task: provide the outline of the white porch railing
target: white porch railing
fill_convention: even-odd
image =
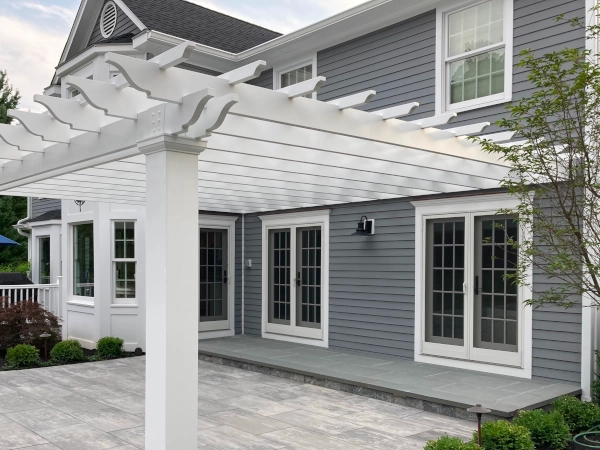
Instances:
[[[11,285],[0,285],[0,308],[6,308],[19,302],[26,301],[36,301],[45,310],[50,312],[58,317],[62,318],[60,294],[60,289],[61,277],[57,277],[57,282],[53,284]]]

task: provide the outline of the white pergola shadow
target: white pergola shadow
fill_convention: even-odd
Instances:
[[[0,125],[0,190],[6,195],[13,195],[146,205],[147,303],[146,449],[195,449],[197,444],[198,256],[198,209],[234,213],[250,213],[452,192],[496,188],[509,171],[507,165],[465,137],[483,131],[489,123],[440,130],[434,127],[445,125],[457,115],[453,113],[412,121],[405,120],[419,104],[411,103],[371,113],[355,109],[376,95],[372,90],[326,103],[304,96],[317,90],[326,80],[319,77],[276,91],[244,83],[260,75],[267,63],[259,61],[216,77],[174,67],[187,59],[196,44],[186,42],[148,61],[111,53],[105,59],[122,74],[107,83],[69,76],[62,81],[81,92],[81,97],[70,100],[37,95],[34,99],[48,109],[49,115],[10,110],[21,126]],[[485,137],[497,141],[510,140],[512,133],[498,133]]]

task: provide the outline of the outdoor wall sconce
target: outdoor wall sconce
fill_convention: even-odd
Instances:
[[[360,221],[358,223],[357,230],[351,236],[373,236],[375,233],[375,219],[368,219],[367,216],[362,216]]]
[[[84,203],[85,205],[85,201],[81,200],[74,200],[75,203],[79,208],[80,213],[83,205]]]

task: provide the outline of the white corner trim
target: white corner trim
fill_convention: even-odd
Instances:
[[[262,304],[261,336],[266,338],[327,348],[329,344],[329,239],[330,233],[329,229],[331,209],[310,210],[296,213],[278,214],[258,216],[262,222],[261,262],[262,276],[261,288]],[[298,227],[309,227],[319,225],[322,229],[321,306],[321,338],[316,338],[313,334],[318,329],[306,329],[294,326],[293,319],[296,313],[292,311],[291,325],[270,325],[271,328],[277,328],[276,332],[268,329],[269,306],[268,282],[269,241],[268,237],[270,229],[285,228],[292,228],[291,245],[295,246],[296,241],[294,229]],[[296,258],[291,257],[292,277],[294,277]],[[292,289],[293,298],[295,298],[295,289]],[[285,334],[289,327],[290,334]]]
[[[466,335],[472,331],[472,323],[465,324],[465,347],[437,345],[446,348],[443,357],[424,353],[425,313],[424,309],[425,287],[425,222],[428,218],[461,217],[473,221],[475,215],[491,215],[502,209],[514,208],[519,204],[518,199],[508,194],[495,194],[411,202],[415,207],[415,321],[414,361],[470,370],[480,371],[515,377],[532,378],[533,312],[531,307],[526,306],[521,309],[520,348],[520,366],[493,364],[493,358],[486,358],[490,361],[471,360],[468,356],[472,346],[471,336]],[[531,292],[529,288],[522,286],[519,293],[521,299],[530,298]],[[533,277],[531,267],[527,274],[527,283],[531,284]],[[521,230],[524,239],[530,239],[530,230]],[[465,279],[467,286],[472,286],[471,275],[466,274]],[[467,244],[472,236],[464,238]],[[467,223],[466,230],[470,230],[471,226]]]
[[[296,69],[304,67],[308,65],[312,65],[312,76],[313,78],[317,76],[317,55],[318,54],[314,53],[308,56],[297,58],[294,62],[281,65],[273,67],[273,90],[278,90],[282,88],[281,83],[281,76],[286,73]],[[312,92],[312,98],[315,99],[317,98],[317,92]]]
[[[114,3],[127,15],[138,28],[142,31],[146,29],[146,27],[143,23],[128,7],[122,0],[113,0]]]
[[[447,112],[461,112],[507,102],[512,100],[513,80],[513,61],[514,45],[513,41],[514,13],[514,0],[504,0],[504,31],[505,65],[504,93],[489,96],[463,102],[450,106],[447,101],[448,90],[449,86],[445,55],[447,46],[446,37],[446,19],[449,13],[490,0],[445,0],[442,6],[436,7],[436,45],[435,68],[435,114],[438,115]]]

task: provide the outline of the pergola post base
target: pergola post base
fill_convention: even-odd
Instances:
[[[146,380],[146,450],[162,450],[166,449],[189,450],[197,448],[198,388],[198,327],[199,263],[198,196],[198,155],[204,148],[203,142],[164,135],[138,143],[139,150],[146,155],[147,172],[146,233],[147,264],[146,287],[147,371]]]

